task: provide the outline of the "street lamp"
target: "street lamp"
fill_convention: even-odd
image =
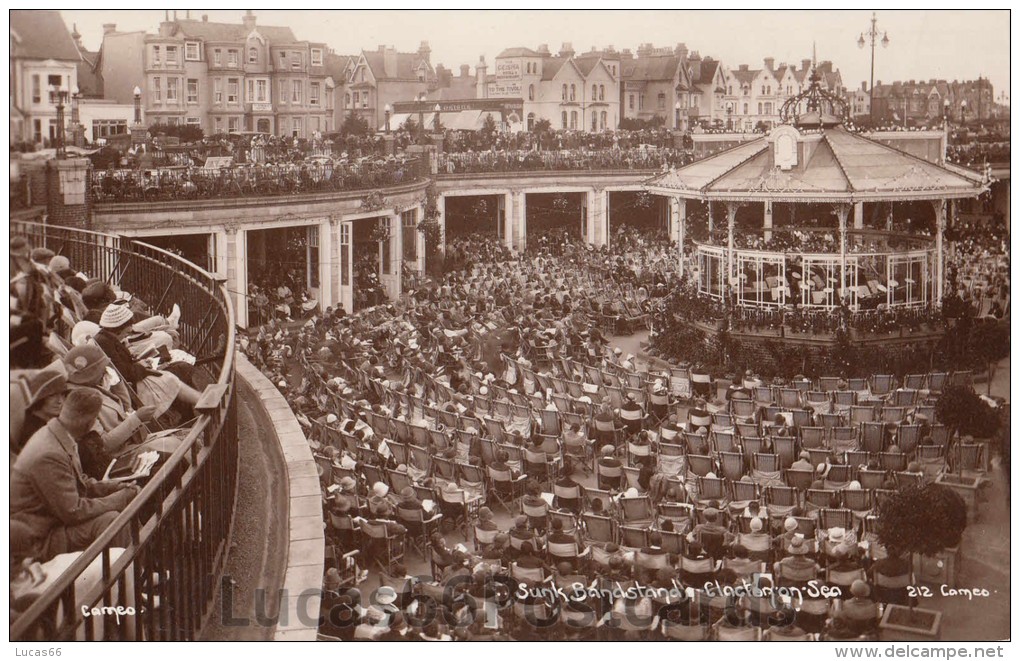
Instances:
[[[441,106],[437,103],[434,107],[435,116],[434,121],[434,132],[439,134],[440,126],[440,116]]]
[[[967,100],[965,99],[960,102],[960,119],[961,125],[965,125],[966,121],[967,104]]]
[[[874,73],[875,46],[879,32],[877,28],[877,15],[873,11],[873,16],[871,20],[871,27],[868,32],[861,33],[857,42],[859,48],[863,49],[866,44],[865,35],[870,39],[871,55],[871,60],[870,64],[871,68],[869,92],[869,121],[873,124],[873,116],[874,112],[873,103]],[[889,44],[889,39],[887,33],[883,32],[881,42],[883,48],[887,48]]]
[[[419,136],[419,144],[424,144],[424,127],[423,123],[424,119],[424,104],[426,96],[424,91],[417,96],[419,116],[418,128]]]
[[[727,124],[727,130],[732,132],[733,128],[732,121],[731,117],[733,112],[733,102],[726,102]]]
[[[57,124],[55,137],[56,141],[56,158],[63,158],[66,156],[64,131],[65,133],[64,119],[65,103],[68,97],[68,92],[62,89],[58,86],[54,86],[53,93],[57,100],[56,113],[56,122]]]
[[[133,91],[134,105],[134,124],[141,124],[141,87],[135,86]]]
[[[392,108],[389,103],[384,106],[384,129],[386,134],[390,134],[390,119],[392,112]]]
[[[675,127],[678,131],[680,128],[680,115],[681,105],[679,99],[675,104]]]

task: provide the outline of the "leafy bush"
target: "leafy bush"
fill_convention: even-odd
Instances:
[[[1000,425],[1000,417],[992,407],[988,404],[969,386],[947,386],[936,403],[936,415],[938,420],[962,435],[970,435],[980,438],[990,438],[996,434]]]
[[[966,505],[961,496],[948,487],[932,483],[921,485],[910,485],[899,490],[880,505],[877,532],[879,539],[892,554],[915,553],[931,556],[947,548],[957,546],[960,542],[967,523],[967,512]]]
[[[168,137],[177,137],[182,143],[199,142],[204,138],[204,132],[200,126],[185,124],[176,124],[172,125],[168,124],[155,123],[149,126],[149,134],[153,136],[162,134]]]

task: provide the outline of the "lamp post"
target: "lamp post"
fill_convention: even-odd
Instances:
[[[390,133],[390,119],[392,112],[392,108],[389,103],[384,106],[384,130],[387,135]]]
[[[424,119],[424,106],[426,94],[423,92],[417,96],[419,120],[418,125],[419,138],[418,140],[419,144],[424,144],[424,127],[423,123]]]
[[[439,134],[440,128],[440,116],[441,106],[437,103],[434,107],[435,116],[434,121],[434,132]]]
[[[680,130],[680,115],[681,105],[679,99],[675,104],[675,129]]]
[[[68,97],[68,92],[54,85],[53,92],[57,100],[56,113],[56,120],[57,124],[55,137],[56,143],[55,147],[56,151],[56,158],[60,159],[66,157],[65,142],[65,131],[64,120],[65,102]]]
[[[873,16],[871,20],[871,27],[868,32],[861,33],[857,42],[859,48],[863,49],[866,44],[865,35],[870,39],[871,56],[870,65],[869,106],[869,122],[873,124],[873,116],[874,112],[873,99],[874,77],[875,46],[879,33],[877,26],[877,15],[873,11]],[[882,36],[881,43],[884,48],[888,47],[889,41],[888,34],[882,31]]]
[[[960,104],[960,122],[962,126],[966,125],[967,100],[963,99]]]
[[[134,107],[134,124],[141,124],[141,89],[137,86],[133,89]]]
[[[727,130],[732,132],[733,128],[732,121],[733,106],[733,102],[726,102],[727,124]]]

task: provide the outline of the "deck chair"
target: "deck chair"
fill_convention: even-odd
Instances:
[[[843,593],[848,593],[851,586],[856,580],[867,580],[866,574],[863,568],[858,568],[851,570],[835,570],[830,567],[826,567],[825,578],[827,584],[839,587]]]
[[[640,476],[640,469],[635,467],[623,466],[622,469],[624,476],[625,488],[631,488],[636,489],[640,492],[644,491],[639,484]]]
[[[383,521],[362,521],[361,526],[361,531],[366,543],[365,555],[373,565],[378,567],[382,572],[390,573],[396,563],[403,562],[405,545],[405,533],[394,533]]]
[[[838,390],[840,378],[838,377],[819,377],[819,390],[827,392]]]
[[[745,474],[745,462],[744,455],[738,452],[719,452],[718,455],[720,459],[722,475],[727,479],[736,482]]]
[[[853,529],[853,518],[852,511],[846,507],[838,508],[834,508],[824,507],[819,510],[819,526],[824,530],[828,530],[834,527],[838,527],[847,530]]]
[[[761,407],[771,406],[774,402],[774,394],[772,388],[769,386],[755,386],[753,394],[753,403]]]
[[[896,471],[892,473],[894,481],[896,482],[897,489],[902,489],[907,486],[918,485],[923,484],[925,475],[922,473],[918,473],[902,471]]]
[[[710,450],[709,436],[703,436],[695,433],[687,432],[683,432],[683,437],[687,450],[687,454],[703,455],[708,454]]]
[[[934,424],[931,428],[931,444],[940,446],[944,448],[948,447],[950,438],[948,426],[942,424]]]
[[[871,406],[852,406],[850,409],[850,425],[857,425],[864,422],[871,422],[875,420],[875,409]]]
[[[891,375],[873,375],[871,382],[871,391],[873,395],[882,396],[886,395],[892,392],[895,387],[895,377]]]
[[[796,488],[792,487],[770,485],[765,488],[764,493],[767,508],[791,508],[799,505],[799,496]]]
[[[706,502],[710,500],[717,500],[721,502],[728,500],[725,480],[720,478],[713,478],[697,476],[698,502]]]
[[[882,408],[881,413],[881,421],[892,424],[898,424],[902,422],[906,414],[906,410],[905,407],[897,406],[887,406]]]
[[[806,504],[812,505],[816,508],[830,508],[833,501],[833,497],[837,495],[837,491],[829,489],[812,489],[810,488],[806,490],[805,500]]]
[[[928,479],[933,479],[945,470],[945,448],[937,445],[918,445],[916,455],[918,461],[921,465],[922,470]]]
[[[853,406],[857,405],[858,398],[856,392],[847,390],[847,391],[838,390],[833,393],[833,407],[835,412],[845,412],[850,410]]]
[[[839,414],[831,413],[821,413],[816,416],[821,426],[826,430],[830,430],[842,424],[842,418]]]
[[[754,501],[759,501],[761,497],[761,486],[753,482],[743,481],[732,481],[730,484],[732,501],[739,503]]]
[[[887,474],[886,470],[860,469],[857,474],[857,479],[860,483],[863,490],[870,490],[882,488],[886,478]]]
[[[912,407],[920,400],[918,390],[902,389],[897,390],[893,391],[890,403],[895,407],[902,407],[907,408]]]
[[[792,417],[792,426],[798,429],[806,426],[810,426],[812,422],[812,412],[807,409],[794,409],[791,411]]]
[[[793,468],[784,470],[784,480],[787,485],[799,491],[803,491],[810,487],[814,479],[814,473],[812,470],[792,469]]]
[[[885,446],[885,425],[881,422],[861,422],[861,447],[866,451],[873,454],[877,454],[883,451]]]
[[[809,427],[805,426],[800,428],[802,446],[806,449],[813,448],[820,448],[824,447],[826,438],[826,430],[822,427]]]
[[[595,500],[601,500],[606,512],[613,510],[615,503],[612,492],[591,487],[582,487],[584,504],[586,508],[591,509]]]
[[[919,444],[921,425],[900,425],[897,430],[896,435],[896,443],[904,454],[911,455]]]
[[[910,390],[920,390],[924,389],[927,379],[927,374],[908,374],[904,376],[903,387]]]
[[[800,407],[800,390],[793,388],[780,388],[780,394],[779,405],[783,408],[791,409]]]
[[[707,476],[711,472],[715,470],[713,457],[706,455],[691,455],[687,455],[689,472],[701,477]]]
[[[717,453],[726,452],[733,452],[736,448],[736,440],[734,436],[731,432],[717,431],[713,431],[710,436],[710,444],[713,451]]]
[[[871,491],[863,488],[861,489],[852,489],[844,490],[842,494],[843,502],[844,507],[854,512],[859,516],[863,513],[873,510],[873,495]]]
[[[735,425],[738,434],[741,438],[748,437],[754,437],[759,435],[759,429],[757,424],[738,422]]]
[[[639,549],[648,546],[648,541],[650,530],[647,526],[640,526],[623,524],[618,527],[619,539],[619,544],[622,548]]]
[[[838,490],[846,487],[852,479],[853,467],[849,465],[831,465],[823,482],[826,489],[834,489]]]
[[[654,517],[654,511],[650,499],[646,496],[639,496],[635,497],[620,497],[619,502],[624,523],[635,526],[644,525],[650,525]]]
[[[878,454],[880,467],[884,470],[889,471],[902,471],[906,468],[908,461],[907,455],[902,453],[882,452]]]
[[[610,516],[602,516],[589,513],[585,513],[581,515],[585,540],[589,542],[606,543],[615,542],[616,538],[615,522]]]
[[[756,405],[755,401],[744,399],[732,399],[730,402],[730,410],[732,415],[738,418],[751,418],[755,415]]]
[[[831,440],[830,444],[834,452],[838,454],[842,454],[848,451],[856,450],[859,447],[857,429],[850,427],[834,427],[831,431]]]
[[[489,481],[489,488],[488,493],[510,513],[516,512],[515,503],[523,496],[524,482],[528,477],[522,474],[515,479],[509,470],[498,470],[489,466],[487,470]]]
[[[770,453],[765,453],[757,452],[752,455],[753,459],[752,466],[754,471],[766,473],[778,473],[781,469],[781,463],[779,455]]]
[[[734,422],[732,416],[726,413],[712,413],[712,422],[711,426],[712,430],[722,430],[720,431],[732,430],[734,426]]]
[[[693,527],[692,525],[695,515],[695,509],[693,505],[688,503],[668,502],[663,502],[658,505],[657,515],[660,520],[670,520],[674,525],[675,530],[680,531],[688,531]]]
[[[935,395],[941,394],[948,380],[948,372],[930,372],[927,376],[927,382],[929,391]]]

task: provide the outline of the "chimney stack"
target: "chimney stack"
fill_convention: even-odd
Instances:
[[[255,29],[256,23],[256,17],[252,10],[247,10],[242,20],[242,24],[245,30],[249,32]]]
[[[810,70],[812,61],[809,59],[804,59],[801,61],[802,71],[806,71]]]
[[[773,57],[769,57],[764,59],[764,64],[766,69],[770,71],[775,71],[775,61]]]
[[[683,59],[687,58],[689,51],[685,43],[678,43],[675,48],[674,53],[677,56]]]
[[[480,99],[483,98],[487,98],[487,66],[485,60],[484,55],[481,55],[475,69],[476,83],[476,92],[475,97]]]
[[[573,56],[575,53],[570,42],[564,42],[561,47],[560,51],[559,56],[568,58]]]
[[[116,23],[104,23],[102,26],[104,36],[109,34],[116,33]]]
[[[204,22],[208,22],[208,14],[203,14],[202,17],[202,21]]]
[[[422,41],[417,52],[417,53],[424,61],[428,62],[430,57],[431,50],[428,41]]]
[[[537,51],[540,55],[547,56],[551,54],[548,44],[539,44]]]
[[[469,77],[470,73],[470,66],[466,64],[462,64],[460,67],[460,75],[463,79]]]
[[[867,81],[862,81],[861,86],[861,91],[863,92],[867,92],[868,90],[867,85]]]

